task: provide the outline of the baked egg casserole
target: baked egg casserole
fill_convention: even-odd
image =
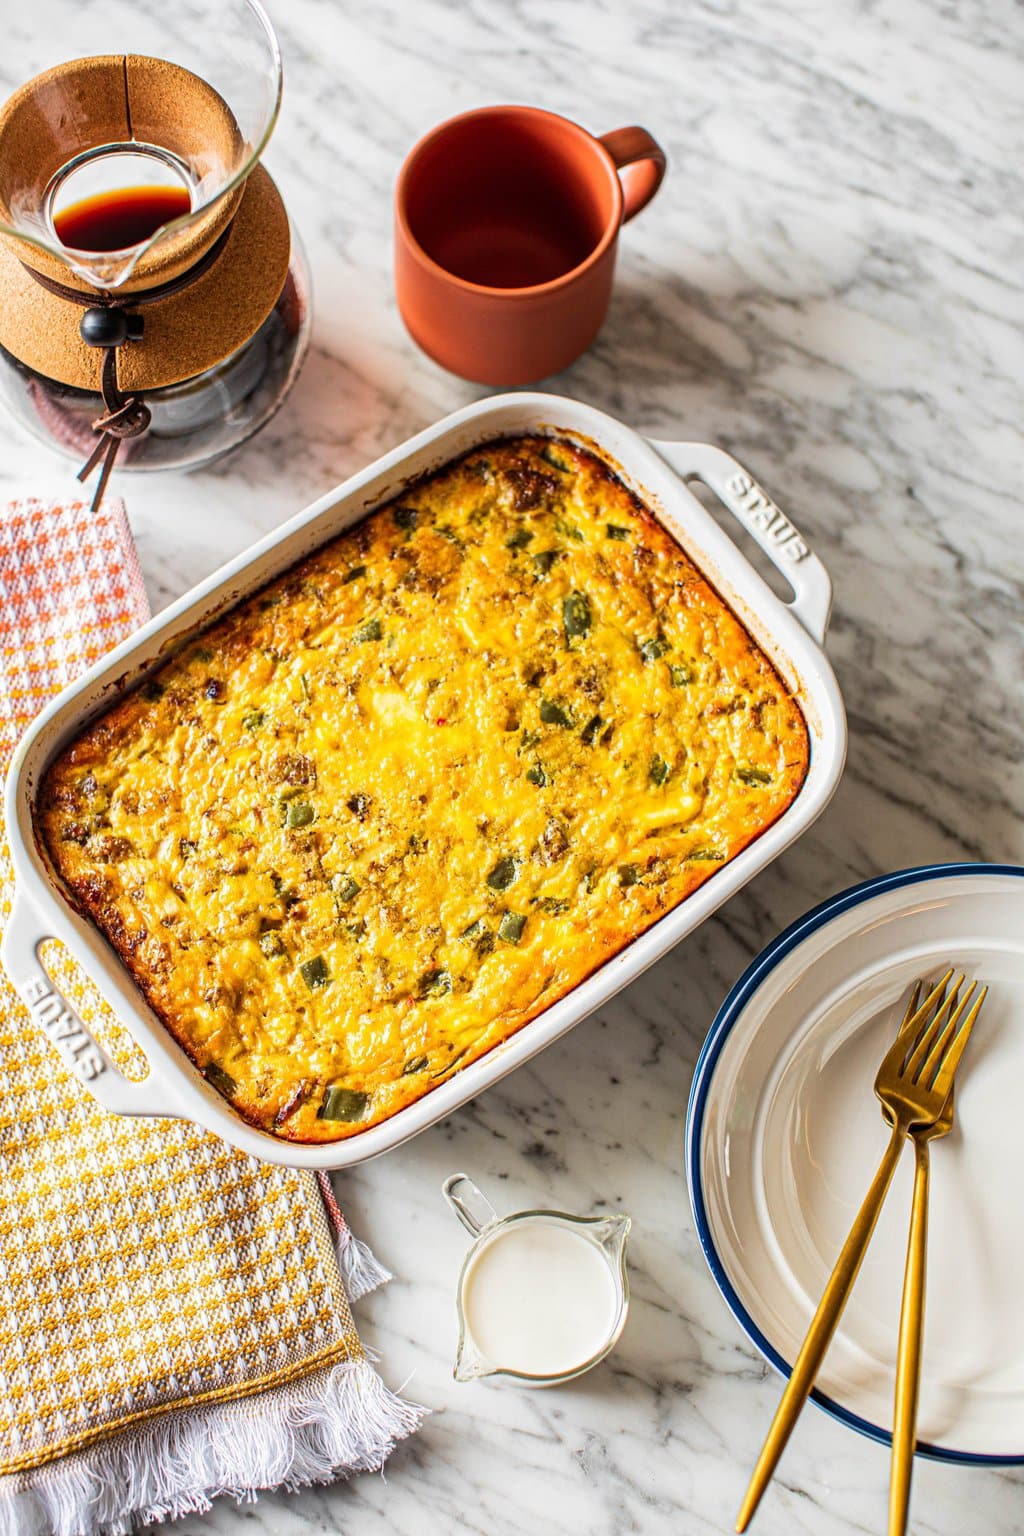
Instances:
[[[49,765],[36,806],[42,840],[75,905],[103,931],[153,1009],[211,1084],[255,1127],[298,1142],[350,1137],[386,1119],[516,1032],[685,898],[780,816],[798,793],[808,767],[808,734],[800,708],[763,652],[669,534],[594,452],[571,441],[534,436],[491,441],[416,483],[217,621],[88,727]]]

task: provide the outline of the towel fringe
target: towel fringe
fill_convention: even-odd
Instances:
[[[139,1524],[208,1511],[219,1495],[251,1503],[260,1490],[282,1487],[290,1491],[381,1467],[397,1443],[417,1429],[426,1410],[393,1394],[367,1360],[358,1360],[315,1371],[303,1382],[256,1396],[181,1412],[169,1412],[154,1421],[36,1470],[0,1478],[0,1536],[128,1536]]]
[[[342,1278],[350,1304],[393,1278],[392,1274],[375,1257],[369,1247],[353,1234],[341,1210],[334,1192],[330,1175],[325,1171],[318,1171],[316,1175]]]
[[[392,1279],[392,1274],[376,1257],[367,1245],[347,1228],[345,1233],[339,1236],[335,1246],[341,1276],[350,1304]]]

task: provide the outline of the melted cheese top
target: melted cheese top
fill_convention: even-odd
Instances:
[[[664,530],[593,452],[566,442],[533,437],[488,444],[416,485],[230,613],[89,728],[51,767],[40,797],[41,832],[69,891],[119,951],[150,1003],[213,1084],[252,1122],[283,1137],[315,1142],[354,1134],[387,1117],[510,1035],[679,902],[777,817],[797,794],[807,766],[807,731],[799,709],[764,654]]]

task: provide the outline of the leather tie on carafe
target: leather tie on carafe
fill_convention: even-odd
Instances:
[[[201,259],[179,276],[153,288],[122,295],[85,291],[62,284],[22,262],[24,269],[46,290],[85,309],[79,328],[83,342],[104,352],[99,383],[105,411],[90,424],[99,437],[95,448],[76,476],[83,484],[97,466],[103,462],[91,505],[92,512],[99,509],[122,442],[144,434],[151,424],[151,410],[139,396],[122,393],[117,378],[118,350],[124,344],[143,340],[145,318],[134,311],[186,289],[210,269],[223,250],[233,225],[229,224]]]

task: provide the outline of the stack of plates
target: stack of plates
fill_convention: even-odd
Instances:
[[[992,865],[937,865],[880,877],[836,896],[790,927],[748,968],[719,1011],[698,1063],[689,1104],[687,1132],[688,1177],[698,1233],[716,1282],[742,1328],[766,1359],[786,1375],[890,1133],[871,1089],[877,1068],[897,1028],[911,983],[956,965],[992,988],[958,1076],[956,1122],[951,1136],[933,1144],[925,1341],[919,1424],[921,1453],[952,1462],[1024,1463],[1024,1116],[1007,1107],[1024,1089],[1024,868]],[[868,1255],[813,1395],[820,1405],[863,1434],[887,1442],[892,1418],[896,1342],[914,1160],[905,1153]]]

